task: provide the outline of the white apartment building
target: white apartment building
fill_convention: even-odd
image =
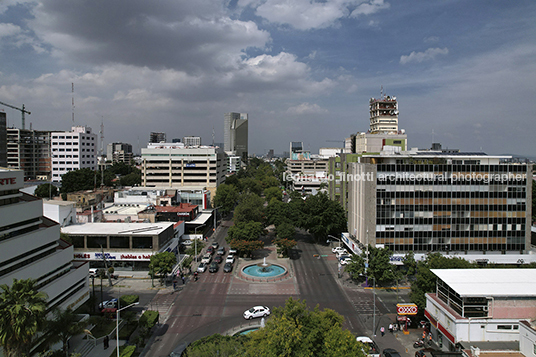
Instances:
[[[149,143],[147,148],[142,149],[142,185],[145,187],[168,188],[174,188],[178,189],[188,187],[204,188],[211,191],[214,195],[217,186],[224,182],[226,170],[226,162],[224,158],[224,154],[218,147],[210,146],[188,147],[181,143]]]
[[[73,261],[74,253],[73,246],[60,239],[60,224],[43,216],[43,205],[42,200],[19,191],[24,187],[24,171],[0,169],[0,284],[12,285],[14,279],[26,279],[31,278],[37,280],[37,288],[48,295],[48,308],[58,307],[62,309],[70,308],[74,310],[89,298],[88,269],[88,263]]]
[[[201,144],[201,137],[197,136],[184,136],[182,142],[187,146],[200,146]]]
[[[60,182],[62,175],[70,171],[86,168],[96,170],[97,166],[97,135],[93,133],[91,128],[86,126],[73,126],[70,132],[52,132],[52,143],[51,147],[52,153],[52,182]]]

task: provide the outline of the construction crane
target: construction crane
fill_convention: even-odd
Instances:
[[[30,114],[32,112],[25,110],[25,106],[23,103],[22,108],[20,108],[16,107],[0,101],[0,105],[3,105],[16,110],[21,111],[22,117],[22,129],[25,129],[25,113]]]

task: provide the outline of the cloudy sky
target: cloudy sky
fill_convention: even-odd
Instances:
[[[89,125],[97,132],[104,121],[104,142],[131,142],[136,152],[147,143],[151,131],[166,132],[168,139],[192,135],[202,136],[203,143],[211,143],[213,128],[216,142],[223,142],[223,119],[226,112],[249,112],[249,145],[251,153],[262,154],[273,148],[277,154],[288,150],[290,141],[303,141],[306,148],[316,153],[319,147],[335,147],[351,134],[368,129],[368,99],[379,96],[382,85],[386,94],[398,97],[400,112],[400,128],[406,129],[410,147],[429,148],[433,139],[447,147],[469,151],[482,150],[490,154],[512,153],[536,157],[536,2],[532,0],[501,1],[459,0],[229,0],[114,0],[57,0],[35,1],[1,0],[0,5],[0,101],[20,107],[23,103],[33,113],[26,118],[26,126],[46,130],[69,130],[72,125],[72,86],[74,82],[75,125]],[[7,113],[9,126],[21,126],[20,112],[1,106]]]

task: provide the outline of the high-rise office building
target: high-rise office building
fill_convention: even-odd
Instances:
[[[58,308],[75,310],[89,298],[88,267],[87,263],[73,261],[74,250],[72,245],[60,239],[60,224],[43,216],[43,201],[20,191],[24,186],[24,173],[20,170],[0,169],[0,230],[2,234],[0,241],[0,284],[13,285],[13,278],[22,279],[32,278],[36,280],[38,289],[48,295],[47,301],[48,309]]]
[[[132,149],[132,145],[127,143],[109,143],[107,146],[107,155],[106,159],[114,163],[119,162],[123,162],[128,164],[132,161],[133,157]]]
[[[26,180],[46,180],[50,179],[51,173],[51,131],[40,131],[29,129],[7,128],[7,146],[8,150],[7,159],[8,168],[24,170],[24,176]]]
[[[398,133],[398,104],[396,97],[386,96],[382,94],[381,98],[371,98],[369,102],[370,116],[370,132],[374,134],[381,133]]]
[[[226,113],[224,116],[224,151],[229,155],[236,155],[241,157],[242,162],[246,163],[248,156],[248,113]]]
[[[60,182],[62,175],[70,171],[86,168],[96,170],[97,166],[97,135],[93,133],[91,128],[86,126],[74,126],[70,132],[52,132],[52,182]]]
[[[6,113],[2,112],[0,112],[0,167],[7,167],[7,136],[6,125],[7,121],[6,117]]]
[[[166,142],[166,133],[160,132],[151,132],[150,135],[149,143],[159,143]]]

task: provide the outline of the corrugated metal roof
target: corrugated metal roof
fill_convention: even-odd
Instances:
[[[432,269],[431,271],[461,296],[464,297],[506,297],[511,296],[532,297],[536,297],[536,269],[481,269],[475,268],[473,269]]]

